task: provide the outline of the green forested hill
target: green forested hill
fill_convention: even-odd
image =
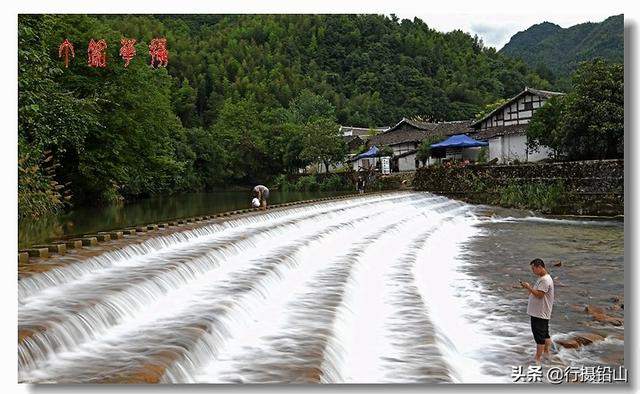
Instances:
[[[511,39],[499,52],[505,55],[522,59],[533,68],[547,68],[560,79],[568,77],[577,67],[580,62],[600,57],[609,61],[622,63],[624,59],[624,18],[622,14],[610,17],[599,23],[585,23],[566,28],[547,22],[532,26],[526,30],[515,34]]]
[[[459,31],[444,34],[431,29],[420,20],[399,20],[377,15],[355,15],[197,16],[134,17],[124,18],[113,23],[114,28],[133,36],[148,36],[149,25],[173,38],[173,61],[168,71],[180,81],[187,79],[198,95],[196,114],[202,124],[207,124],[214,120],[223,100],[232,95],[240,96],[254,94],[267,105],[285,106],[302,88],[309,88],[328,99],[336,106],[339,123],[366,126],[394,124],[400,117],[417,115],[438,119],[456,119],[472,117],[480,106],[498,97],[508,96],[522,89],[524,83],[544,84],[522,64],[484,48],[480,41]]]
[[[292,114],[291,103],[298,99],[327,109],[323,116],[336,124],[363,126],[392,125],[405,116],[437,120],[469,119],[487,104],[515,94],[525,86],[548,88],[549,84],[523,62],[484,47],[481,41],[460,31],[443,33],[430,29],[424,22],[376,15],[206,15],[150,16],[24,15],[19,17],[19,149],[23,174],[20,185],[22,191],[35,190],[46,201],[48,180],[38,177],[37,161],[50,151],[56,163],[55,179],[73,189],[73,202],[92,202],[178,191],[209,189],[231,184],[244,184],[298,168],[304,147],[299,125],[312,119],[309,111]],[[149,68],[148,44],[153,37],[167,37],[170,61],[166,69]],[[87,46],[90,38],[107,40],[107,67],[101,70],[87,66]],[[121,37],[137,39],[137,55],[126,69],[119,53]],[[57,48],[66,37],[75,45],[76,56],[65,70]]]

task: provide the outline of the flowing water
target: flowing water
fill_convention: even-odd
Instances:
[[[588,328],[608,335],[606,341],[576,350],[559,349],[552,362],[564,365],[579,363],[622,365],[623,327],[596,326],[578,309],[585,303],[601,304],[623,292],[623,227],[620,222],[580,221],[533,218],[525,212],[488,209],[425,193],[403,192],[305,205],[239,218],[189,231],[162,236],[19,280],[19,380],[26,382],[301,383],[378,383],[510,382],[511,366],[529,363],[534,346],[528,325],[525,292],[512,286],[520,279],[532,280],[527,262],[536,257],[564,262],[552,270],[558,295],[551,327],[554,339]]]

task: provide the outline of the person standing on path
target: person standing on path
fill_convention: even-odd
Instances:
[[[531,270],[538,278],[533,286],[526,282],[521,282],[522,287],[528,290],[529,295],[527,313],[530,317],[533,336],[536,343],[536,352],[535,357],[536,363],[540,364],[543,354],[548,358],[551,342],[549,331],[549,322],[553,306],[554,298],[554,285],[553,280],[547,271],[544,263],[541,259],[537,258],[530,262]]]
[[[267,206],[267,200],[269,196],[269,190],[266,186],[262,185],[258,185],[253,188],[253,193],[256,199],[257,197],[260,202],[260,206],[262,210],[266,210]]]

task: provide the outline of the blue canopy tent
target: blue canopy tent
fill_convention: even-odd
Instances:
[[[462,134],[460,135],[454,135],[443,141],[435,144],[431,144],[431,148],[469,148],[474,147],[489,146],[488,142],[479,141],[472,138],[466,135]]]
[[[375,157],[378,155],[379,151],[379,149],[374,145],[367,151],[355,157],[353,160],[357,160],[363,158],[370,158]]]

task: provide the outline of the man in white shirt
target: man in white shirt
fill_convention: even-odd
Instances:
[[[531,325],[532,331],[536,345],[536,352],[535,359],[539,364],[544,353],[548,358],[551,341],[549,334],[549,322],[553,306],[554,298],[554,287],[553,280],[546,270],[544,262],[540,259],[536,258],[530,264],[533,273],[539,277],[533,286],[526,282],[521,282],[522,287],[528,290],[529,295],[527,313],[531,318]]]

